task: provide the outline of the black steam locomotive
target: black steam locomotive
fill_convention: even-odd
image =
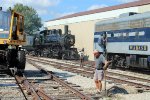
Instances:
[[[53,58],[64,59],[78,59],[78,55],[77,48],[74,48],[75,40],[75,36],[71,34],[68,30],[68,26],[66,24],[65,28],[65,32],[66,33],[62,34],[62,30],[61,29],[55,30],[57,29],[49,30],[45,30],[41,31],[36,34],[35,35],[33,38],[33,49],[32,54],[37,56],[41,56]],[[29,51],[28,48],[27,51]]]

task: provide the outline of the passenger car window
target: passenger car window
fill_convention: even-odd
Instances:
[[[135,38],[138,38],[139,36],[139,32],[136,32],[135,34]]]
[[[114,35],[115,34],[111,33],[111,37],[114,37]]]

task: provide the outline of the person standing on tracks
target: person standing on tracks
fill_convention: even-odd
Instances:
[[[84,49],[83,47],[81,51],[79,51],[80,61],[80,67],[83,67],[84,57]]]
[[[94,53],[95,61],[95,66],[94,79],[97,91],[97,93],[100,93],[102,89],[102,81],[104,77],[104,70],[106,70],[108,66],[108,62],[109,63],[105,58],[102,53],[98,50],[94,50],[93,55]]]

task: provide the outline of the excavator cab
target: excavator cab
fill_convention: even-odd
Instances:
[[[11,67],[16,67],[18,69],[24,69],[25,67],[25,54],[24,50],[20,47],[26,43],[24,29],[24,19],[23,15],[22,15],[18,13],[13,10],[8,11],[4,11],[0,10],[0,62],[3,62],[6,67],[4,68],[9,69]],[[0,69],[3,69],[1,66]]]
[[[0,44],[4,44],[17,45],[23,45],[25,42],[25,35],[23,31],[25,30],[23,30],[24,24],[24,17],[20,14],[14,11],[10,11],[4,12],[5,11],[0,11]]]

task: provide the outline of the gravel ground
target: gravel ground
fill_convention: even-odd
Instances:
[[[112,83],[111,81],[107,81],[107,90],[109,90],[108,94],[109,94],[110,97],[104,97],[100,99],[105,100],[132,100],[150,100],[150,91],[141,93],[138,93],[138,89],[131,86],[125,85]],[[63,71],[59,69],[53,68],[52,66],[48,65],[44,65],[44,66],[42,65],[44,64],[36,63],[43,66],[43,68],[45,68],[46,69],[54,72],[62,78],[67,79],[65,80],[71,83],[73,83],[77,85],[81,86],[82,89],[87,93],[96,93],[96,91],[94,81],[93,79],[84,77],[79,75],[78,74],[65,71]],[[30,68],[28,68],[28,64],[27,63],[27,68],[25,68],[30,70]],[[102,88],[103,92],[105,88],[103,84],[103,90]],[[104,85],[104,80],[103,83]]]

